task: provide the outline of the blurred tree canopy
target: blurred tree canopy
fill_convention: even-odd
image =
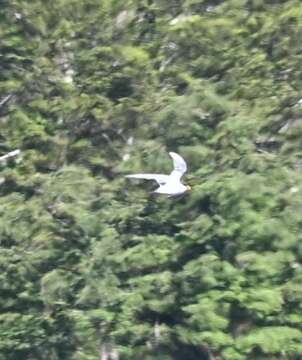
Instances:
[[[302,192],[301,188],[302,84],[302,8],[299,0],[144,0],[31,0],[2,0],[0,12],[0,156],[20,148],[21,154],[0,162],[0,360],[111,360],[284,359],[295,360],[302,358]],[[185,180],[194,188],[190,194],[178,199],[156,198],[149,194],[152,184],[131,182],[123,178],[126,173],[142,171],[170,171],[172,165],[166,151],[178,151],[188,161],[189,171]]]

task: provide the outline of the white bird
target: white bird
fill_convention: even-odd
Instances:
[[[169,154],[172,158],[174,167],[173,171],[169,175],[161,174],[152,174],[148,173],[144,174],[136,174],[126,175],[127,178],[143,179],[150,180],[154,180],[160,185],[153,193],[166,194],[172,196],[179,195],[191,190],[191,186],[182,184],[180,180],[182,176],[187,170],[187,166],[185,160],[181,156],[174,152],[169,152]]]

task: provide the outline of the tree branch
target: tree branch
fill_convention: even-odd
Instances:
[[[8,95],[1,100],[0,103],[0,108],[6,104],[10,99],[12,96],[12,94],[10,94]]]
[[[4,161],[9,158],[15,156],[19,155],[20,154],[20,150],[18,149],[15,150],[10,152],[0,157],[0,162],[3,161]]]

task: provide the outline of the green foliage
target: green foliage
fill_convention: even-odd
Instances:
[[[261,359],[301,359],[302,290],[301,153],[301,59],[302,15],[300,1],[213,1],[209,0],[164,1],[68,0],[40,1],[1,1],[0,90],[0,156],[18,147],[22,155],[0,163],[0,359],[94,360],[98,359],[165,360],[225,359],[230,360]],[[170,172],[171,164],[167,151],[180,152],[188,162],[189,170],[184,179],[194,190],[182,198],[155,197],[149,194],[154,185],[124,179],[124,174],[135,172]]]

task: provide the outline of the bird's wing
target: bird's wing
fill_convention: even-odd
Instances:
[[[174,169],[170,175],[171,176],[180,179],[182,176],[187,170],[187,166],[185,161],[181,156],[174,152],[169,152],[169,155],[172,157],[173,161]]]
[[[169,175],[159,174],[132,174],[130,175],[126,175],[127,178],[143,179],[150,180],[155,180],[159,185],[163,185],[168,181]]]

